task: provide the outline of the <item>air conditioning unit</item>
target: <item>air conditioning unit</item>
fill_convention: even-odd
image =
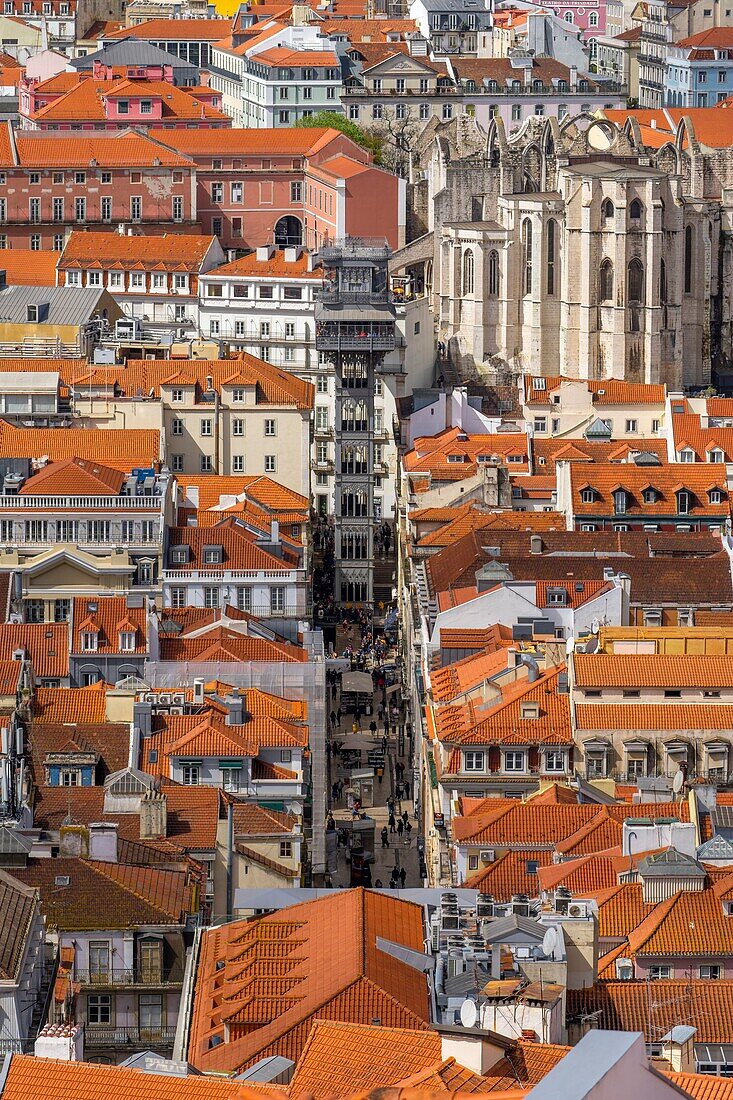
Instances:
[[[581,917],[587,917],[589,914],[589,907],[587,902],[573,902],[568,907],[567,916],[577,918]]]
[[[485,850],[480,850],[480,858],[481,862],[486,863],[490,863],[494,861],[495,857],[495,850],[491,849]]]
[[[142,321],[138,318],[125,318],[116,319],[115,326],[115,335],[116,339],[125,340],[135,340],[141,338],[142,334]]]

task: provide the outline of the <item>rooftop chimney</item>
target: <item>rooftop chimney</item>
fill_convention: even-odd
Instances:
[[[150,788],[142,797],[140,801],[140,840],[149,840],[167,837],[167,803],[165,795],[161,791]]]
[[[105,822],[89,823],[89,839],[88,843],[89,859],[102,862],[117,863],[118,859],[117,843],[118,839],[118,823]]]

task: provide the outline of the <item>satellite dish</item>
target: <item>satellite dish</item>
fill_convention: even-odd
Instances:
[[[572,636],[569,636],[566,641],[566,655],[569,656],[574,652],[575,640]]]
[[[675,773],[672,784],[672,789],[675,794],[679,794],[682,788],[684,781],[683,771],[679,770]]]
[[[477,1004],[474,1000],[467,998],[462,1004],[460,1010],[460,1016],[461,1022],[464,1027],[471,1028],[475,1026],[478,1018]]]
[[[591,632],[595,635],[599,634],[600,624],[598,619],[593,619],[591,625]]]
[[[557,930],[553,927],[549,927],[546,932],[543,939],[542,946],[543,954],[548,958],[552,956],[557,943]]]

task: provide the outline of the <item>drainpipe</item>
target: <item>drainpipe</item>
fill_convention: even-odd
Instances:
[[[221,473],[220,466],[220,447],[221,415],[219,391],[216,387],[214,391],[215,449],[214,460],[214,471],[217,475]]]
[[[233,803],[230,799],[227,809],[227,846],[226,869],[226,916],[228,921],[233,920],[233,836],[234,832],[233,823]]]

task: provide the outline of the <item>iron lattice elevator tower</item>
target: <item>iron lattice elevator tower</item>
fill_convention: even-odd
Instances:
[[[337,604],[372,604],[374,595],[374,412],[375,382],[386,355],[396,347],[395,312],[391,300],[388,272],[391,251],[384,240],[367,241],[354,238],[323,245],[319,253],[325,280],[316,308],[316,349],[330,360],[335,370],[335,482],[334,599]]]

